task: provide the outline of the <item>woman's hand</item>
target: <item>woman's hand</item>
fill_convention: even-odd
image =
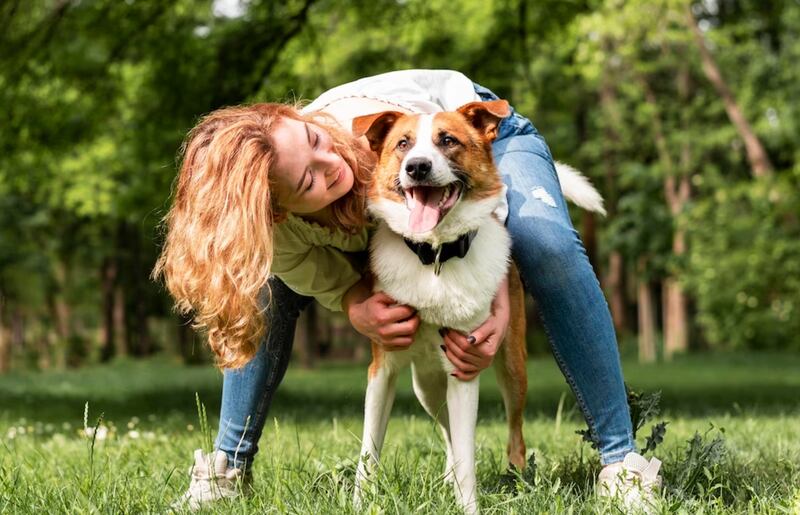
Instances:
[[[510,314],[508,291],[508,282],[507,277],[501,285],[492,304],[492,313],[486,321],[469,335],[465,336],[459,332],[451,329],[440,329],[444,341],[443,350],[448,358],[457,369],[452,375],[461,380],[467,381],[473,379],[484,369],[491,365],[493,359],[505,337],[509,322]]]
[[[397,304],[393,298],[382,292],[372,294],[357,284],[345,295],[343,306],[353,326],[357,331],[383,347],[387,351],[405,350],[413,343],[413,339],[420,323],[419,317],[415,310],[409,306]]]

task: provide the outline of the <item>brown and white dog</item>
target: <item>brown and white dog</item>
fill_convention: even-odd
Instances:
[[[472,102],[453,112],[420,115],[386,112],[356,118],[353,122],[354,135],[365,135],[379,159],[369,194],[369,211],[380,222],[370,246],[370,265],[375,278],[375,291],[384,291],[400,303],[416,307],[422,321],[412,345],[407,351],[386,353],[373,341],[365,408],[365,418],[361,454],[356,478],[355,503],[360,504],[363,484],[378,461],[394,397],[397,371],[411,364],[414,392],[425,409],[440,425],[447,448],[446,476],[454,482],[456,500],[468,514],[478,512],[475,460],[475,434],[478,406],[478,378],[464,382],[450,375],[455,368],[441,350],[440,328],[450,328],[469,334],[489,317],[493,299],[503,279],[508,275],[511,314],[509,329],[493,363],[505,406],[509,426],[508,463],[520,469],[525,466],[525,446],[522,433],[522,421],[527,388],[524,301],[520,277],[511,259],[511,238],[495,211],[504,199],[503,183],[494,163],[491,147],[501,120],[510,113],[507,101]],[[578,185],[574,194],[586,194],[585,185],[596,193],[578,173],[578,181],[565,177],[565,183]],[[567,175],[575,171],[562,169]]]

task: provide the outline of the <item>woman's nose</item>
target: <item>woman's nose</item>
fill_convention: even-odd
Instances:
[[[324,174],[326,177],[331,175],[338,170],[339,166],[339,157],[335,153],[331,152],[325,155],[323,162],[324,170]]]

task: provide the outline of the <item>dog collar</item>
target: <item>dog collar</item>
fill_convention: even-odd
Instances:
[[[434,271],[437,276],[441,269],[442,264],[451,258],[455,257],[462,258],[466,255],[470,247],[472,241],[477,233],[477,229],[460,236],[457,240],[452,241],[435,248],[431,244],[416,242],[404,238],[405,243],[417,256],[423,265],[427,265],[434,264]]]

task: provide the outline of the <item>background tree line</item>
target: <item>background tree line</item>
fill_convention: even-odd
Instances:
[[[221,106],[245,102],[308,99],[340,83],[391,70],[411,67],[456,69],[492,89],[533,120],[557,158],[585,170],[605,196],[610,216],[603,220],[577,211],[574,218],[605,291],[623,346],[648,361],[696,348],[800,350],[800,129],[800,3],[789,0],[588,0],[584,1],[356,0],[217,1],[203,0],[0,0],[0,309],[0,373],[13,366],[63,367],[164,351],[194,362],[207,360],[201,339],[172,310],[162,287],[148,280],[162,237],[157,225],[167,209],[180,141],[199,116]],[[304,364],[327,354],[360,358],[367,349],[342,317],[314,308],[303,315],[297,349]],[[535,321],[529,338],[533,349],[544,349]]]

